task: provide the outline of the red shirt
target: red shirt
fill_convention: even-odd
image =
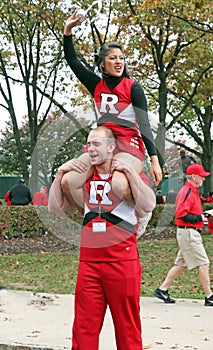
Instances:
[[[186,181],[185,185],[180,189],[177,195],[175,204],[176,204],[175,220],[175,224],[178,226],[185,226],[198,228],[202,228],[203,226],[203,221],[192,223],[182,220],[179,218],[186,216],[187,214],[202,215],[202,206],[199,194],[199,189],[196,188],[191,184],[187,181]]]
[[[33,205],[43,206],[47,206],[48,204],[48,197],[45,193],[41,192],[36,192],[33,197]]]
[[[206,197],[208,198],[202,198],[202,201],[205,203],[213,203],[213,197],[211,196]]]
[[[213,223],[212,223],[208,221],[208,228],[211,234],[213,235]]]

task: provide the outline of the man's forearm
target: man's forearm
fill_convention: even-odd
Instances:
[[[202,215],[190,214],[188,214],[182,217],[177,218],[184,221],[186,221],[184,222],[195,224],[193,223],[202,222],[203,220]]]
[[[140,212],[143,216],[143,213],[151,212],[154,208],[156,204],[156,200],[154,192],[148,185],[146,185],[139,175],[138,173],[137,173],[133,170],[129,168],[128,167],[125,171],[126,176],[129,182],[133,198],[135,202],[135,209],[140,217]]]
[[[59,214],[72,208],[72,207],[68,201],[67,200],[62,190],[61,186],[61,182],[64,175],[63,171],[58,171],[54,180],[51,186],[49,194],[48,207],[48,211],[55,214]]]

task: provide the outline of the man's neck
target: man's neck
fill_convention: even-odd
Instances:
[[[101,166],[97,166],[95,167],[98,174],[110,174],[111,172],[111,167]]]
[[[98,174],[110,174],[111,172],[111,163],[112,163],[111,159],[107,161],[103,164],[95,166],[96,170]]]
[[[195,182],[191,179],[187,179],[188,183],[189,183],[195,188],[197,189],[201,186],[197,186]]]

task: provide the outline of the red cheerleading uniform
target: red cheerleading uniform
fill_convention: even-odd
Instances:
[[[107,307],[108,305],[112,315],[115,331],[117,350],[142,350],[141,324],[140,317],[140,300],[141,268],[136,242],[136,227],[137,219],[133,208],[115,196],[111,189],[111,177],[104,178],[96,173],[85,183],[85,212],[82,230],[80,253],[80,259],[75,296],[75,316],[73,326],[72,350],[87,350],[89,349],[98,350],[99,344],[99,337]],[[96,223],[101,224],[101,231],[96,230]]]
[[[131,90],[134,80],[124,77],[111,91],[104,79],[101,79],[96,86],[94,93],[95,110],[98,120],[97,125],[103,125],[109,128],[114,132],[116,138],[117,152],[121,151],[130,153],[139,158],[143,159],[145,152],[143,141],[139,131],[135,111],[132,104],[131,94]]]
[[[116,261],[137,259],[138,257],[136,242],[137,217],[133,208],[114,194],[111,187],[111,176],[107,179],[103,179],[95,172],[92,178],[89,179],[86,184],[85,195],[85,213],[81,236],[80,259],[82,261]],[[106,223],[106,232],[93,232],[93,224],[102,222]],[[99,204],[101,207],[101,212],[99,216]],[[100,203],[97,198],[99,195]]]
[[[102,78],[91,70],[86,68],[77,57],[72,40],[72,35],[68,36],[64,35],[64,53],[68,64],[76,76],[80,81],[88,90],[94,99],[96,117],[98,125],[104,125],[112,129],[116,136],[117,148],[117,152],[125,152],[130,153],[140,159],[144,159],[144,143],[148,152],[149,156],[157,155],[155,144],[147,112],[147,101],[143,90],[139,83],[131,79],[124,76],[118,77],[108,76]],[[88,150],[85,147],[84,151]]]

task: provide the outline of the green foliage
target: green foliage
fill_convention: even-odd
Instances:
[[[42,223],[38,218],[36,214],[33,206],[22,207],[16,206],[9,207],[0,207],[0,219],[1,231],[5,236],[9,238],[24,237],[30,237],[42,234]]]
[[[150,226],[148,227],[167,227],[165,228],[173,227],[175,226],[174,221],[175,209],[175,205],[173,204],[168,204],[162,205],[160,204],[156,206],[153,212],[152,217],[148,225]],[[213,209],[213,204],[203,203],[202,208],[203,206],[203,211]]]
[[[203,211],[207,211],[208,210],[213,209],[213,204],[211,203],[203,203],[202,208],[203,206]]]
[[[76,210],[72,210],[71,216],[67,215],[59,216],[53,215],[48,212],[47,207],[35,207],[31,205],[27,206],[9,206],[11,207],[1,206],[0,209],[0,232],[4,234],[8,239],[41,236],[44,230],[50,234],[54,234],[68,240],[77,230],[80,234],[80,229],[81,217]]]
[[[10,175],[22,175],[22,170],[19,156],[17,152],[17,146],[11,121],[7,122],[7,123],[6,129],[2,132],[2,136],[0,140],[0,150],[1,148],[0,157],[0,165],[1,163],[0,173],[1,175],[5,174]],[[28,166],[30,165],[31,153],[30,146],[30,142],[29,135],[30,135],[28,122],[26,121],[19,129],[19,133],[20,137],[23,147],[24,154],[27,161]]]
[[[62,43],[60,38],[63,27],[64,15],[61,9],[61,2],[57,1],[36,1],[32,0],[26,1],[7,0],[0,3],[0,68],[0,74],[3,78],[4,84],[0,84],[0,91],[2,98],[1,106],[9,115],[12,121],[13,141],[17,151],[12,150],[12,154],[18,154],[17,171],[21,170],[21,173],[27,183],[29,176],[29,156],[31,156],[36,143],[39,132],[47,117],[53,104],[57,83],[60,87],[60,78],[58,73],[61,67],[62,58]],[[15,93],[13,95],[14,84],[16,89],[21,88],[25,97],[23,100],[23,108],[26,112],[28,123],[27,127],[28,135],[28,143],[26,148],[26,138],[22,138],[22,133],[18,127],[18,114],[15,107],[17,97]],[[38,183],[38,178],[37,163],[34,159],[31,170],[33,174],[34,181]],[[44,95],[49,98],[49,102],[44,100]],[[22,101],[18,104],[21,105]]]
[[[23,207],[16,206],[6,207],[5,206],[0,208],[0,214],[1,230],[7,238],[26,237],[31,237],[43,234],[42,233],[42,229],[43,225],[39,219],[33,206],[29,206]]]

